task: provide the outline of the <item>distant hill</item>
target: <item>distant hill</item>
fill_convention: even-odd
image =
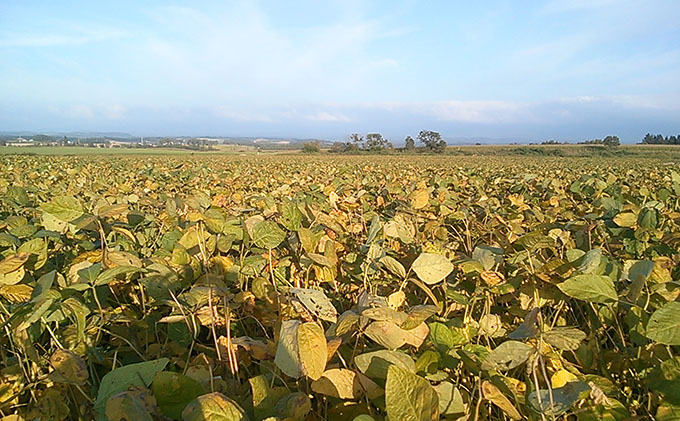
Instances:
[[[47,131],[43,132],[29,131],[0,131],[0,136],[14,136],[29,137],[41,134],[55,137],[82,138],[134,138],[131,134],[123,132],[86,132],[82,131],[68,132],[53,132]]]

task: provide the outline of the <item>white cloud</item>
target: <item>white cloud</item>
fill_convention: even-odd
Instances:
[[[214,111],[217,116],[231,120],[243,122],[270,122],[274,121],[271,116],[265,113],[258,113],[238,111],[231,110],[226,107],[216,107]]]
[[[67,29],[62,33],[57,34],[53,33],[19,32],[0,34],[0,47],[48,47],[78,45],[107,41],[123,38],[127,36],[126,32],[115,28],[74,28]]]
[[[417,115],[439,121],[491,125],[556,123],[584,113],[618,109],[632,111],[653,110],[669,114],[680,109],[680,99],[678,95],[627,95],[605,96],[583,96],[567,97],[541,101],[473,101],[455,100],[409,103],[396,102],[367,104],[360,107],[380,110],[394,114],[404,114]]]
[[[347,122],[351,121],[347,116],[340,112],[319,111],[307,112],[300,111],[296,109],[285,107],[263,111],[259,111],[235,110],[229,107],[221,106],[214,109],[215,114],[220,117],[235,121],[244,122],[252,122],[271,123],[308,121],[323,122]]]
[[[443,101],[409,103],[378,103],[369,106],[391,112],[404,112],[429,117],[441,121],[450,122],[454,121],[468,123],[505,123],[520,120],[531,120],[532,116],[529,105],[521,102],[501,101],[474,101],[447,100]]]
[[[164,28],[163,32],[141,31],[136,44],[131,50],[136,59],[129,60],[131,77],[151,79],[147,87],[155,95],[174,99],[187,98],[191,105],[211,104],[224,104],[227,99],[234,105],[244,103],[251,105],[294,100],[298,103],[317,100],[321,95],[347,101],[359,93],[370,90],[368,82],[388,69],[397,67],[399,63],[393,57],[377,57],[369,51],[373,42],[388,37],[402,36],[402,32],[393,30],[379,20],[353,16],[338,16],[323,25],[304,21],[291,28],[278,25],[254,3],[239,3],[228,5],[224,3],[209,10],[184,7],[168,7],[153,9],[149,14],[153,21]],[[173,95],[168,94],[168,86],[172,86]]]
[[[305,120],[324,122],[349,122],[351,121],[348,117],[341,113],[331,113],[323,111],[312,114],[308,114],[304,116]]]

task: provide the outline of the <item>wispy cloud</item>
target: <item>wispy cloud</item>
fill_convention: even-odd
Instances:
[[[312,111],[301,111],[293,108],[285,107],[263,111],[251,111],[235,110],[229,107],[221,106],[214,109],[215,114],[221,118],[235,121],[244,122],[276,123],[309,121],[326,123],[341,122],[346,123],[351,121],[348,117],[341,112],[335,111],[332,112],[320,110]]]
[[[124,120],[127,116],[127,110],[124,106],[116,104],[97,106],[92,106],[81,104],[72,104],[74,105],[62,106],[51,105],[47,107],[49,113],[61,117],[69,119],[96,120],[96,119],[109,120]]]
[[[9,31],[0,34],[0,47],[40,47],[73,46],[115,40],[127,36],[126,32],[118,29],[107,28],[93,29],[87,29],[83,28],[79,30],[71,30],[67,29],[60,33],[17,32],[8,33]]]
[[[521,120],[525,121],[533,119],[530,109],[530,105],[525,103],[508,101],[475,101],[448,100],[443,101],[408,103],[376,103],[368,107],[396,113],[407,113],[431,118],[435,120],[447,122],[482,123],[504,123]]]
[[[262,122],[267,123],[275,121],[272,116],[265,113],[259,112],[258,113],[238,111],[231,110],[225,107],[216,107],[214,111],[218,117],[223,118],[230,120],[245,122]]]
[[[341,113],[331,113],[323,111],[312,114],[303,115],[306,120],[322,122],[349,122],[351,121],[348,117]]]

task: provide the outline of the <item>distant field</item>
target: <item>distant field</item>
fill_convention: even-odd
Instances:
[[[452,145],[447,148],[446,155],[483,156],[507,156],[602,157],[632,157],[680,160],[680,147],[661,145],[626,145],[616,148],[609,148],[597,145],[468,145],[458,146]],[[221,145],[212,151],[195,151],[184,149],[152,148],[105,148],[71,147],[0,147],[0,155],[52,155],[56,156],[71,155],[79,156],[86,155],[106,155],[111,156],[126,155],[161,156],[173,155],[184,156],[190,155],[251,154],[295,154],[301,152],[297,150],[257,150],[250,146]],[[403,155],[399,151],[393,155]]]
[[[457,155],[493,155],[504,156],[521,155],[530,156],[585,157],[593,156],[600,157],[615,157],[619,156],[640,157],[664,159],[680,159],[680,147],[661,145],[625,145],[615,148],[610,148],[599,145],[483,145],[471,146],[451,146],[447,147],[447,153]]]
[[[48,146],[30,147],[20,147],[14,146],[0,147],[0,155],[10,155],[14,154],[29,155],[53,155],[57,156],[64,155],[185,155],[198,154],[202,155],[219,154],[237,154],[241,153],[250,154],[257,153],[254,148],[247,146],[242,146],[220,145],[213,151],[195,151],[186,149],[156,148],[102,148],[80,147],[52,147]],[[260,153],[279,153],[282,151],[263,151]]]

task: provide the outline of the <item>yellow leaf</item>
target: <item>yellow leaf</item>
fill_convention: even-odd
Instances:
[[[31,253],[19,253],[10,256],[0,261],[0,275],[8,274],[17,270],[23,266],[25,262],[29,259]]]
[[[23,266],[22,266],[12,272],[4,274],[0,274],[0,284],[7,285],[14,285],[20,282],[24,278],[25,274],[25,270]]]
[[[70,350],[63,349],[59,349],[54,352],[50,358],[50,363],[54,369],[54,371],[51,376],[52,380],[56,382],[82,385],[88,380],[88,370],[86,365],[82,358]]]
[[[413,191],[410,196],[410,202],[411,206],[415,209],[420,209],[424,208],[428,205],[429,201],[429,192],[424,189],[419,189]]]
[[[19,284],[17,285],[4,285],[0,286],[0,295],[9,301],[13,303],[24,302],[30,300],[33,292],[33,287],[23,284]]]
[[[484,271],[479,274],[481,278],[488,286],[495,286],[505,282],[504,276],[500,272],[490,271]]]
[[[312,383],[311,387],[314,392],[342,399],[358,399],[361,393],[362,387],[356,372],[346,369],[329,369],[322,374],[319,378]]]
[[[319,325],[314,322],[302,323],[298,328],[297,336],[299,355],[303,374],[312,379],[316,380],[320,378],[324,371],[327,359],[327,345],[323,330]]]
[[[397,309],[403,305],[406,297],[404,292],[400,290],[398,291],[393,293],[388,296],[388,306],[393,309]]]
[[[499,408],[509,417],[516,420],[522,419],[522,416],[507,397],[494,385],[488,381],[484,381],[482,384],[482,392],[484,399],[488,400]]]
[[[553,374],[551,378],[551,384],[553,388],[560,388],[564,386],[569,382],[578,380],[576,376],[568,371],[563,369],[561,369]]]

